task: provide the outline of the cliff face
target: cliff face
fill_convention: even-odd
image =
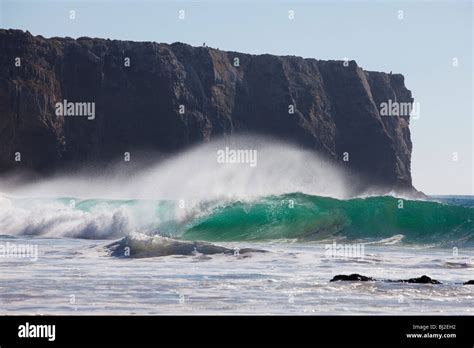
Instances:
[[[405,88],[403,75],[364,71],[352,60],[347,67],[340,61],[322,61],[291,56],[251,55],[177,43],[172,45],[144,42],[116,41],[86,38],[44,38],[15,30],[0,30],[0,173],[19,167],[39,172],[53,171],[69,164],[92,160],[109,161],[135,150],[157,150],[161,152],[172,152],[219,136],[249,132],[277,137],[313,149],[365,176],[368,183],[385,186],[390,189],[411,189],[410,159],[412,148],[408,117],[381,117],[379,111],[382,101],[412,102],[411,92]],[[85,117],[59,117],[55,115],[55,104],[65,99],[72,102],[95,102],[95,120],[89,120]],[[21,153],[21,162],[14,161],[16,151]],[[349,161],[343,162],[344,152],[349,153]],[[124,65],[126,56],[130,59],[130,67]],[[289,105],[294,105],[294,114],[289,113]],[[180,114],[180,105],[184,105],[184,114]],[[19,66],[15,65],[17,56],[21,61]],[[233,66],[237,57],[240,66]]]

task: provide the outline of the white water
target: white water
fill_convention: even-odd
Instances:
[[[227,255],[149,258],[145,259],[118,259],[99,252],[96,245],[103,242],[63,237],[104,239],[117,238],[148,225],[156,218],[154,205],[147,200],[185,200],[186,209],[171,212],[165,219],[183,220],[198,213],[202,202],[258,199],[258,197],[295,192],[339,198],[351,197],[351,185],[357,182],[357,178],[347,176],[312,153],[277,142],[265,141],[249,146],[249,139],[234,139],[233,145],[222,141],[197,147],[157,165],[139,169],[135,162],[133,171],[124,164],[99,172],[92,170],[66,176],[60,176],[31,184],[19,184],[17,178],[0,178],[0,235],[16,235],[20,238],[0,237],[0,243],[12,242],[38,245],[38,260],[9,258],[0,260],[0,314],[306,314],[473,314],[474,288],[455,284],[472,278],[472,249],[461,249],[459,257],[453,258],[450,249],[413,248],[400,245],[401,235],[366,246],[367,258],[361,259],[325,259],[323,246],[316,244],[270,243],[224,243],[227,247],[267,249],[272,252],[248,257],[235,257]],[[371,283],[329,283],[329,279],[340,273],[357,273],[380,278],[401,278],[416,277],[426,274],[448,284],[438,285]],[[216,160],[216,151],[225,147],[258,149],[256,168],[246,164],[219,164]],[[132,206],[102,202],[87,210],[75,209],[68,206],[68,199],[57,200],[61,197],[124,199],[141,199]],[[24,234],[51,238],[27,238]]]
[[[186,315],[201,314],[325,314],[329,315],[356,314],[414,315],[429,314],[474,315],[474,286],[456,284],[473,278],[474,262],[472,249],[461,249],[456,257],[448,250],[430,248],[383,245],[366,245],[364,259],[327,258],[322,244],[259,243],[228,243],[223,245],[232,248],[252,247],[271,251],[246,257],[229,255],[170,256],[154,258],[136,259],[108,257],[95,247],[102,242],[77,239],[20,239],[0,238],[0,242],[33,243],[38,245],[38,261],[12,258],[0,261],[1,281],[0,286],[1,314],[182,314]],[[427,275],[445,283],[441,285],[373,282],[328,282],[334,275],[357,273],[378,278],[403,279]]]
[[[69,207],[67,203],[53,200],[33,199],[19,202],[8,197],[0,196],[0,234],[9,235],[30,235],[46,237],[59,237],[105,239],[123,236],[136,229],[137,225],[130,209],[124,206],[112,207],[105,203],[97,205],[87,212]]]

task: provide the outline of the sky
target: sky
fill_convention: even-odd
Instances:
[[[399,73],[405,75],[405,84],[420,105],[420,118],[411,122],[413,148],[412,161],[413,186],[427,194],[474,194],[473,123],[474,102],[473,97],[473,4],[471,0],[431,1],[332,1],[264,0],[160,1],[156,0],[116,1],[109,0],[87,1],[0,0],[0,28],[29,30],[33,35],[71,37],[75,38],[83,36],[139,41],[152,41],[170,43],[178,41],[197,46],[204,44],[220,49],[256,54],[293,55],[319,59],[353,59],[366,70]],[[185,19],[179,19],[180,10],[184,10]],[[290,20],[289,13],[294,10],[294,18]],[[71,19],[71,11],[75,11],[75,18]]]

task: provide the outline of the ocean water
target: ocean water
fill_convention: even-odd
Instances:
[[[360,198],[345,200],[296,193],[263,197],[257,200],[207,203],[192,207],[192,211],[181,212],[179,201],[75,199],[70,197],[52,198],[15,198],[0,195],[0,245],[5,249],[13,245],[30,247],[28,257],[9,256],[0,258],[0,314],[166,314],[256,314],[309,315],[394,314],[432,314],[469,315],[474,313],[474,286],[461,284],[474,278],[474,197],[434,197],[429,201],[400,200],[389,196]],[[199,253],[140,258],[112,256],[107,246],[112,241],[134,234],[153,236],[161,235],[180,240],[204,240],[236,250],[233,254],[204,255]],[[357,273],[379,279],[405,279],[427,275],[444,283],[440,285],[384,282],[329,282],[334,275]],[[269,251],[265,253],[239,254],[239,250],[249,247]]]

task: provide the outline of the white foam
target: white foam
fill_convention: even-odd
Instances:
[[[93,207],[87,212],[71,208],[64,204],[59,202],[31,201],[26,204],[20,205],[16,205],[12,199],[4,196],[0,196],[0,230],[2,234],[15,235],[31,235],[35,236],[40,235],[44,237],[60,237],[106,239],[125,235],[135,228],[133,222],[132,216],[125,206],[112,208],[106,204],[99,204]]]

